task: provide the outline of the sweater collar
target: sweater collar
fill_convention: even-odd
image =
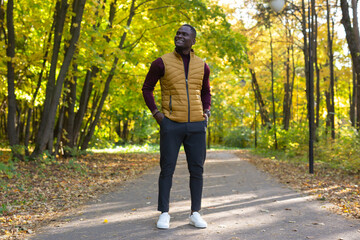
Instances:
[[[185,57],[190,55],[190,59],[191,58],[193,58],[195,54],[193,49],[192,48],[189,54],[189,55],[184,55],[177,52],[175,48],[174,51],[175,56],[181,59],[182,59],[183,56],[185,56]]]

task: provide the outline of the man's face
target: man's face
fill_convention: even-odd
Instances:
[[[183,26],[179,28],[174,39],[176,48],[181,49],[191,49],[192,45],[196,44],[195,43],[195,37],[193,32],[192,32],[190,27],[186,26]]]

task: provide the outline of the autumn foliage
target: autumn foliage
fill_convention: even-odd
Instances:
[[[111,154],[97,153],[70,159],[55,159],[50,156],[45,156],[40,160],[29,162],[18,162],[5,171],[0,167],[0,205],[0,236],[8,237],[11,239],[17,239],[24,236],[24,234],[31,234],[39,227],[60,216],[65,214],[73,208],[79,205],[96,198],[101,194],[111,191],[128,180],[140,175],[158,163],[158,154]]]

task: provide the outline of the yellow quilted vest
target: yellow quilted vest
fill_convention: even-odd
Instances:
[[[206,120],[203,116],[203,108],[201,98],[201,94],[204,72],[204,61],[195,55],[191,50],[188,74],[188,78],[186,81],[185,70],[181,55],[174,51],[174,52],[166,54],[161,57],[165,67],[165,71],[164,76],[160,79],[162,100],[162,111],[167,118],[177,122],[193,122]]]

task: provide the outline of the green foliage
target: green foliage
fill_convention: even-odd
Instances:
[[[355,174],[360,172],[360,151],[359,153],[360,138],[359,134],[353,127],[349,126],[344,126],[343,130],[340,135],[337,139],[333,140],[329,138],[324,138],[317,142],[315,146],[315,152],[314,150],[316,160],[324,162],[328,164],[332,167],[339,168],[343,169]]]
[[[56,160],[55,156],[48,152],[50,151],[46,150],[43,153],[42,157],[40,159],[41,163],[46,164],[44,165],[49,165],[55,162]]]
[[[65,152],[69,153],[69,155],[73,157],[77,157],[88,154],[89,152],[90,154],[92,153],[85,150],[81,150],[74,147],[75,148],[71,148],[67,146],[65,146],[64,149]]]
[[[252,130],[247,127],[243,126],[241,126],[232,129],[226,133],[226,135],[224,137],[224,142],[225,146],[229,147],[246,148],[251,146],[252,142],[252,137],[251,139],[252,134]]]
[[[100,136],[95,135],[92,139],[89,145],[90,148],[101,149],[107,148],[111,148],[114,144],[114,142],[104,138],[98,137]]]
[[[78,158],[70,158],[67,162],[61,165],[61,167],[67,169],[72,170],[82,175],[83,176],[87,175],[87,170],[86,166],[82,165],[77,159]]]
[[[113,148],[97,149],[90,150],[96,153],[155,153],[159,152],[159,144],[149,144],[147,143],[143,145],[130,144],[126,144],[122,146],[117,146]]]
[[[0,214],[3,215],[4,215],[9,212],[9,210],[7,204],[3,203],[2,204],[0,207]]]
[[[0,176],[4,176],[10,179],[11,179],[17,176],[16,167],[13,161],[9,161],[6,163],[0,162]]]
[[[336,168],[345,170],[352,174],[358,174],[360,171],[360,153],[358,150],[360,142],[360,138],[358,132],[351,126],[344,125],[342,128],[341,135],[333,141],[330,136],[320,137],[314,143],[314,161],[319,162],[333,168]],[[297,161],[308,162],[308,130],[305,125],[300,125],[289,129],[289,131],[280,130],[278,131],[279,141],[279,149],[275,150],[273,147],[273,140],[271,131],[267,132],[262,131],[258,149],[255,149],[255,152],[267,157],[279,159],[286,161],[299,162]],[[326,130],[319,128],[319,133]]]
[[[80,150],[76,148],[70,148],[66,146],[65,148],[64,146],[64,151],[68,153],[71,157],[72,158],[65,159],[63,163],[62,162],[61,167],[66,169],[75,171],[75,172],[79,173],[83,176],[87,175],[87,167],[81,163],[78,159],[78,157],[89,154],[92,154],[92,152]]]
[[[24,156],[25,154],[26,147],[23,145],[15,145],[11,147],[10,147],[12,154],[12,159],[21,160],[16,158],[18,157],[16,156]]]

